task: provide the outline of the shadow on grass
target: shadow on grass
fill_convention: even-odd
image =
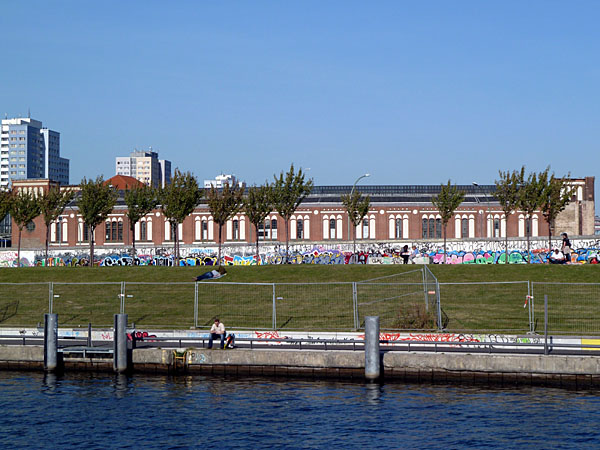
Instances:
[[[14,300],[10,301],[3,301],[0,305],[0,323],[1,323],[17,315],[19,303],[19,300]]]

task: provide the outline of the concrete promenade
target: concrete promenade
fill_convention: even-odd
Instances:
[[[600,386],[600,356],[491,354],[408,352],[400,351],[388,352],[382,350],[383,381],[431,382],[438,383],[478,383],[496,385],[535,385],[560,387],[591,388]],[[300,377],[314,379],[365,380],[365,356],[363,351],[341,350],[316,350],[282,349],[274,347],[267,349],[237,349],[226,350],[194,348],[182,349],[141,348],[131,350],[131,373],[144,373],[178,375],[189,374],[284,377]],[[0,370],[43,370],[44,359],[43,346],[0,345]],[[61,371],[78,371],[113,372],[112,357],[66,357],[61,360]]]

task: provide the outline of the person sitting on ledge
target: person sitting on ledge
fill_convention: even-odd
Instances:
[[[556,249],[549,255],[549,260],[551,264],[565,264],[566,262],[564,254],[560,251],[560,250]]]
[[[220,348],[224,350],[225,337],[226,333],[224,324],[220,322],[220,318],[215,318],[214,323],[211,328],[208,346],[208,349],[211,349],[213,345],[213,341],[216,337],[220,339]]]
[[[227,273],[223,266],[219,266],[218,270],[213,270],[205,273],[201,275],[197,276],[195,280],[198,281],[210,279],[217,279],[222,277],[226,275]]]

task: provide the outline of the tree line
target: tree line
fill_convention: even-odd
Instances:
[[[552,249],[552,229],[559,213],[563,211],[571,200],[575,188],[567,184],[567,179],[570,175],[563,177],[557,177],[554,173],[550,173],[550,166],[541,172],[533,172],[526,174],[524,165],[520,170],[506,171],[499,171],[499,178],[495,181],[496,189],[493,195],[498,201],[507,219],[514,212],[519,210],[524,213],[526,222],[527,255],[530,251],[531,220],[535,211],[540,211],[548,225],[549,248]],[[441,184],[440,194],[432,198],[432,203],[438,210],[441,216],[444,244],[444,263],[446,263],[446,228],[455,211],[464,200],[465,193],[449,182],[445,185]],[[508,265],[508,233],[505,233],[505,246],[506,262]]]
[[[221,188],[201,189],[195,177],[189,172],[175,171],[170,184],[162,188],[154,188],[146,185],[136,186],[124,192],[124,200],[127,206],[127,215],[132,238],[132,256],[135,256],[135,225],[158,206],[170,225],[174,244],[175,266],[180,260],[178,227],[194,210],[205,195],[208,207],[218,228],[218,264],[222,263],[221,253],[222,233],[223,226],[237,213],[244,212],[256,231],[256,256],[259,257],[259,229],[268,215],[275,209],[283,219],[285,224],[286,254],[289,255],[289,221],[299,205],[311,192],[313,185],[312,179],[307,179],[302,169],[295,170],[293,163],[287,172],[275,175],[272,182],[259,186],[254,185],[246,189],[241,185],[227,183]],[[116,205],[119,193],[100,176],[93,180],[84,178],[79,185],[79,195],[76,199],[76,189],[62,189],[58,186],[52,186],[46,191],[38,195],[24,190],[0,192],[0,219],[10,214],[18,230],[17,266],[20,266],[21,231],[40,214],[46,227],[45,256],[47,261],[51,225],[74,199],[85,227],[89,230],[89,243],[90,265],[94,262],[94,233],[97,227],[105,221]]]

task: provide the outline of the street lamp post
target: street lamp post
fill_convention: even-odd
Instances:
[[[350,193],[351,198],[358,182],[362,179],[368,177],[370,177],[370,173],[366,173],[357,178],[353,185],[352,189]],[[350,241],[350,215],[348,212],[348,219],[347,236],[349,243]]]
[[[480,189],[480,191],[484,194],[486,201],[487,214],[486,221],[485,220],[486,224],[485,228],[487,232],[487,222],[489,221],[490,211],[490,204],[489,199],[487,194],[484,190],[480,188],[480,185],[476,182],[472,182],[472,183],[475,187]],[[491,234],[493,235],[493,220],[492,223],[492,227]],[[492,237],[494,237],[493,236],[489,236]]]

